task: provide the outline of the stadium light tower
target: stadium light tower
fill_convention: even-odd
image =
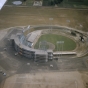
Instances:
[[[0,0],[0,10],[1,10],[7,0]]]
[[[63,47],[64,41],[57,41],[57,51],[60,51],[59,52],[59,57],[62,56]],[[60,50],[58,50],[58,49],[59,49]]]

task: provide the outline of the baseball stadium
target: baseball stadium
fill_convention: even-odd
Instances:
[[[88,88],[88,0],[0,0],[0,88]]]

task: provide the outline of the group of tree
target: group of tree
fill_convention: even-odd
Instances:
[[[61,3],[63,0],[48,0],[49,4],[51,5],[55,5],[56,3],[56,5]]]
[[[23,2],[26,2],[26,0],[23,0]]]

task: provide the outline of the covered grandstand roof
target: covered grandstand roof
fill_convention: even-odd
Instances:
[[[37,30],[39,31],[32,32],[29,37],[28,40],[28,41],[33,43],[37,37],[38,36],[41,34],[41,30]]]

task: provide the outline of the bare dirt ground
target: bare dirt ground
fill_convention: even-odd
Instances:
[[[66,9],[62,9],[48,8],[32,7],[23,7],[25,8],[19,7],[4,7],[0,12],[0,29],[11,27],[16,26],[34,25],[44,24],[51,25],[49,24],[57,25],[66,26],[70,27],[75,28],[86,31],[88,30],[88,24],[87,26],[88,20],[88,10],[80,10]],[[49,18],[53,18],[53,20],[49,20]]]
[[[43,73],[39,72],[41,73],[29,74],[18,74],[8,78],[7,79],[5,82],[5,84],[3,88],[85,88],[83,84],[82,77],[81,79],[81,74],[76,71],[77,72],[58,72],[60,73],[56,72],[48,73],[49,72]]]
[[[81,77],[83,81],[83,85],[84,83],[85,88],[88,88],[88,70],[87,72],[85,71],[81,72],[81,75],[82,73]]]

